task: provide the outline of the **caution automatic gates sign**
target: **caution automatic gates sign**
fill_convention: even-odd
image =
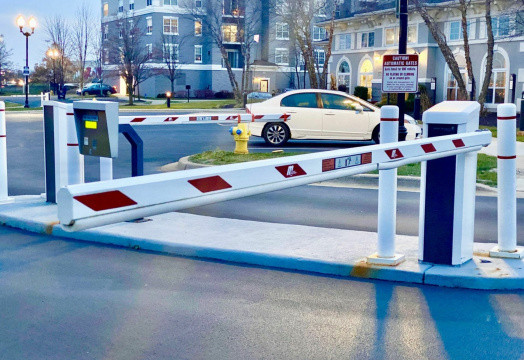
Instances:
[[[383,60],[382,92],[389,93],[414,93],[418,92],[418,71],[419,57],[416,55],[384,55]]]

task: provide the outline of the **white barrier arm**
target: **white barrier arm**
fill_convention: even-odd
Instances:
[[[378,168],[378,164],[392,162],[413,157],[413,162],[419,161],[425,154],[440,153],[443,158],[452,150],[459,148],[466,150],[488,145],[491,141],[491,132],[484,131],[473,133],[445,136],[430,139],[409,141],[400,143],[376,145],[363,148],[356,148],[294,156],[290,157],[177,172],[122,179],[104,182],[69,186],[60,190],[58,197],[58,212],[59,220],[66,230],[74,231],[178,210],[252,195],[371,171]]]
[[[265,114],[261,115],[251,114],[200,114],[178,115],[167,115],[141,116],[119,116],[119,124],[129,124],[134,126],[155,125],[168,125],[189,124],[197,122],[200,124],[205,123],[225,123],[229,124],[257,122],[279,122],[286,121],[290,118],[290,114],[281,113],[276,114]]]

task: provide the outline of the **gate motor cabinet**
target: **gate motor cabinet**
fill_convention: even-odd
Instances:
[[[471,259],[473,255],[476,176],[477,153],[473,152],[422,162],[421,203],[419,221],[419,260],[428,263],[450,265],[459,265]],[[423,132],[427,138],[478,131],[479,126],[479,118],[480,106],[478,102],[462,101],[445,101],[426,111],[423,115]],[[459,147],[463,146],[460,140],[454,140],[455,146]]]
[[[84,155],[109,158],[116,158],[118,154],[118,138],[119,130],[118,103],[114,102],[100,101],[78,101],[73,104],[74,114],[77,132],[80,153]]]

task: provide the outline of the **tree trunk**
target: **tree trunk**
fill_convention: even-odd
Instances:
[[[464,42],[464,48],[466,64],[468,74],[468,78],[471,82],[472,85],[471,92],[468,97],[470,101],[474,101],[476,96],[476,83],[470,54],[469,37],[467,25],[467,5],[466,0],[460,0],[461,23]]]
[[[485,72],[480,94],[478,100],[481,105],[481,112],[483,112],[490,81],[491,79],[493,67],[494,43],[494,39],[492,26],[491,19],[491,0],[485,0],[485,8],[486,10],[485,15],[487,31],[487,52],[486,65]]]

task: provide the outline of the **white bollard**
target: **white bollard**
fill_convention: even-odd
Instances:
[[[76,126],[75,122],[73,108],[73,104],[67,106],[67,143],[68,175],[68,184],[71,185],[84,183],[84,157],[80,154],[79,150],[78,139],[76,131]]]
[[[5,107],[5,103],[0,100],[0,202],[8,202],[8,188],[7,165],[7,157],[6,134],[6,128]]]
[[[513,104],[503,104],[498,106],[497,113],[497,153],[498,157],[497,164],[498,190],[498,246],[490,251],[490,257],[513,258],[521,258],[523,255],[523,249],[517,249],[516,198],[516,106]]]
[[[100,157],[100,181],[114,180],[113,179],[113,160],[112,158],[108,158]]]
[[[396,219],[397,201],[397,169],[379,170],[378,209],[378,252],[367,258],[367,262],[371,264],[396,266],[405,260],[404,255],[395,254]],[[399,108],[396,106],[385,106],[381,108],[380,139],[381,144],[398,142],[399,116]]]

